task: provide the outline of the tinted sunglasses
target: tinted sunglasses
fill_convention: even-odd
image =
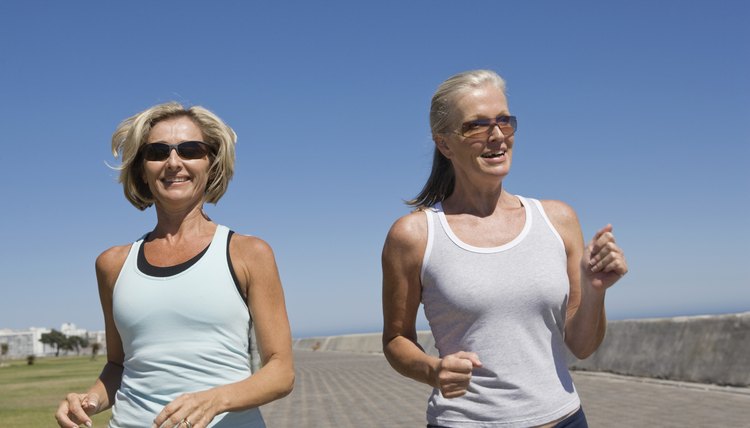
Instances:
[[[185,160],[189,160],[200,159],[208,155],[210,151],[209,145],[200,141],[188,141],[177,144],[155,143],[145,144],[141,149],[142,154],[144,159],[148,161],[161,161],[165,160],[169,157],[172,150],[176,150],[179,157]]]
[[[459,132],[456,133],[465,137],[474,138],[488,136],[494,131],[494,127],[497,126],[506,138],[513,135],[517,128],[517,120],[516,116],[506,116],[502,115],[497,117],[494,119],[479,119],[463,123]]]

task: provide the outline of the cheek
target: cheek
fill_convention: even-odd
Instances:
[[[140,176],[140,178],[144,183],[148,183],[148,176],[147,174],[145,162],[141,163],[140,167],[136,169],[136,173]]]

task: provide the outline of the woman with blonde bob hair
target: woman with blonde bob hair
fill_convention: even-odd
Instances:
[[[194,106],[187,109],[175,102],[169,102],[152,107],[123,121],[114,134],[112,140],[112,150],[115,157],[121,156],[120,176],[119,180],[123,185],[125,197],[140,210],[144,210],[153,204],[153,196],[147,184],[141,178],[143,171],[143,165],[138,156],[147,139],[153,125],[165,119],[181,116],[190,118],[200,129],[205,137],[205,141],[211,149],[209,155],[211,161],[205,201],[214,204],[223,196],[233,175],[234,167],[236,136],[234,131],[212,112],[200,106]]]
[[[615,243],[611,224],[598,231],[586,247],[575,211],[562,201],[532,199],[509,193],[502,183],[510,171],[517,123],[507,104],[504,79],[488,69],[459,73],[442,83],[432,98],[430,122],[435,148],[432,171],[421,193],[408,203],[418,209],[395,221],[385,241],[382,258],[383,276],[384,352],[391,365],[401,374],[434,387],[427,409],[428,427],[587,427],[586,419],[566,364],[565,346],[579,358],[585,358],[599,347],[606,329],[604,299],[606,290],[628,271],[622,250]],[[421,301],[440,356],[426,355],[417,342],[415,321]]]
[[[132,244],[112,247],[97,257],[96,272],[106,331],[107,362],[100,376],[86,393],[69,393],[54,415],[60,427],[92,426],[91,415],[112,407],[111,427],[171,427],[198,428],[265,427],[258,406],[287,395],[293,387],[294,377],[290,331],[281,284],[272,248],[260,238],[236,234],[225,226],[214,223],[203,211],[204,202],[216,203],[226,191],[233,174],[236,133],[217,116],[199,105],[186,109],[176,102],[157,105],[124,120],[112,135],[112,153],[122,159],[119,178],[126,197],[139,211],[155,205],[157,226]],[[263,368],[252,374],[249,355],[249,332],[254,325]]]

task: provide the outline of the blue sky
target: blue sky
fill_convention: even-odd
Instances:
[[[3,197],[0,257],[0,328],[55,327],[66,321],[91,330],[103,328],[93,268],[95,257],[110,245],[130,243],[155,225],[154,210],[140,212],[126,203],[111,164],[110,135],[122,119],[157,103],[173,100],[209,108],[226,120],[239,134],[236,175],[224,199],[206,210],[213,219],[241,233],[261,236],[275,248],[294,336],[377,331],[381,328],[380,250],[392,221],[409,211],[402,201],[417,194],[429,172],[432,149],[427,118],[430,97],[442,80],[457,72],[479,68],[495,69],[507,80],[510,109],[519,119],[513,169],[505,184],[510,192],[536,198],[565,200],[577,210],[587,240],[603,224],[612,223],[632,271],[608,293],[607,306],[611,319],[750,311],[750,229],[749,128],[750,104],[750,7],[743,1],[511,2],[380,1],[376,2],[98,2],[14,1],[0,3],[0,118],[3,132],[1,182]]]

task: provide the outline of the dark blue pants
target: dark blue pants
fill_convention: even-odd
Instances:
[[[554,426],[554,428],[588,428],[587,420],[581,406],[576,412]],[[428,424],[426,428],[447,428],[449,427]]]

